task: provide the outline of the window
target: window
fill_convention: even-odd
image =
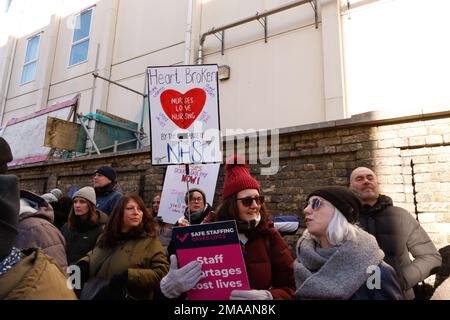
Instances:
[[[3,12],[6,13],[7,13],[11,5],[12,1],[13,0],[7,0],[5,1],[4,2],[4,8]]]
[[[23,69],[22,68],[21,85],[35,80],[37,60],[38,60],[39,45],[40,41],[40,34],[28,39],[28,41]]]
[[[74,65],[82,62],[87,60],[88,51],[89,45],[89,40],[91,24],[92,13],[92,9],[83,12],[79,15],[76,18],[75,26],[73,36],[69,66]]]

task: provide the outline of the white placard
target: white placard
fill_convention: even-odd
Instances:
[[[158,213],[162,218],[164,222],[171,223],[175,223],[179,218],[183,216],[186,207],[185,200],[185,195],[187,190],[185,169],[185,165],[173,165],[167,167],[161,199],[161,201]],[[201,164],[199,165],[189,165],[189,189],[196,188],[204,190],[208,204],[213,205],[213,201],[220,164]]]
[[[147,67],[148,92],[152,146],[152,165],[196,164],[205,163],[218,163],[222,161],[221,145],[220,141],[218,83],[217,75],[218,71],[218,65],[188,65],[184,66]]]

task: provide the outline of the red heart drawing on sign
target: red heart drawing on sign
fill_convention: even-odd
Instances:
[[[165,90],[160,96],[161,105],[166,115],[179,127],[183,129],[186,129],[195,121],[202,111],[206,100],[206,94],[204,90],[200,88],[195,88],[188,91],[184,94],[172,89]]]

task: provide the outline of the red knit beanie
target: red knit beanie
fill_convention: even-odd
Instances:
[[[225,199],[234,194],[246,189],[255,189],[260,190],[260,186],[258,182],[251,176],[246,164],[245,159],[238,155],[234,155],[226,161],[224,184],[222,198]]]

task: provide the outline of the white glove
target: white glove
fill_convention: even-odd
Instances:
[[[170,255],[170,268],[168,274],[164,276],[160,283],[161,292],[167,297],[172,299],[179,297],[183,293],[188,291],[195,287],[196,284],[203,278],[201,270],[201,264],[197,261],[192,261],[184,266],[178,270],[178,263],[176,255]]]
[[[188,226],[190,225],[189,220],[188,220],[184,217],[182,217],[177,221],[179,226]]]
[[[271,294],[268,290],[232,290],[230,296],[230,300],[273,300],[273,296]]]

